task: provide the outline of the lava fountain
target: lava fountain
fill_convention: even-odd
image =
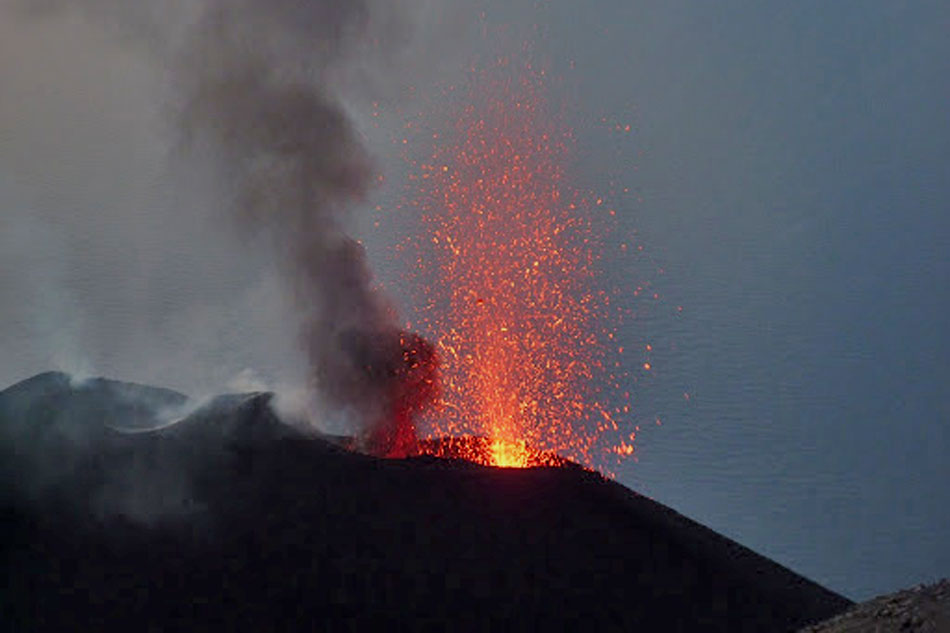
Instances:
[[[423,230],[408,246],[415,259],[413,277],[422,294],[413,325],[436,342],[443,388],[437,413],[425,420],[429,437],[472,435],[487,439],[461,452],[472,461],[499,466],[522,467],[553,462],[555,454],[610,472],[604,458],[632,454],[634,433],[624,433],[616,420],[629,410],[629,393],[623,391],[612,299],[615,292],[600,286],[599,267],[615,211],[601,198],[568,185],[565,171],[575,142],[573,134],[549,99],[547,73],[527,63],[501,57],[484,70],[473,70],[464,93],[449,133],[432,132],[432,155],[414,165],[413,198],[422,218]],[[428,452],[441,453],[429,445]]]

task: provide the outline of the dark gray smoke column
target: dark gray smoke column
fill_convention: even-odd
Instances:
[[[268,234],[293,280],[298,303],[306,318],[303,340],[312,368],[315,387],[328,404],[345,409],[359,420],[369,451],[397,456],[413,450],[412,415],[434,398],[436,386],[435,356],[428,342],[399,330],[394,311],[374,286],[361,246],[343,232],[342,222],[354,203],[362,199],[374,176],[371,161],[332,89],[333,75],[353,47],[365,46],[372,1],[221,0],[209,3],[181,57],[178,77],[183,98],[181,121],[186,137],[197,144],[206,143],[218,158],[227,181],[235,193],[234,210],[244,228]]]

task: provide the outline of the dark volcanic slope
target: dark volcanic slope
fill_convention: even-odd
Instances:
[[[266,394],[224,397],[196,411],[177,424],[147,433],[120,433],[110,427],[148,426],[115,424],[116,403],[138,393],[145,399],[134,415],[161,418],[157,409],[185,405],[181,395],[107,380],[74,387],[63,374],[44,374],[0,393],[0,458],[3,462],[1,619],[15,630],[70,630],[125,626],[133,630],[248,630],[339,628],[387,623],[414,627],[497,628],[622,626],[637,631],[785,631],[836,614],[849,602],[652,501],[580,468],[500,470],[429,458],[387,462],[349,453],[323,440],[292,433],[272,415]],[[82,402],[97,402],[90,416],[75,413]]]

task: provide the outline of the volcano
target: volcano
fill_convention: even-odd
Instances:
[[[430,440],[430,453],[442,446],[445,457],[426,455],[405,459],[381,459],[346,450],[341,441],[286,425],[276,416],[266,393],[223,396],[198,406],[177,392],[101,379],[78,382],[64,374],[47,372],[0,392],[0,455],[3,582],[0,607],[4,624],[17,631],[130,629],[259,631],[263,630],[403,628],[621,628],[640,631],[789,631],[847,609],[849,601],[659,504],[570,462],[520,469],[484,467],[456,457],[487,439]]]

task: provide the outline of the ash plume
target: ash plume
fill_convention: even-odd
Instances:
[[[333,74],[352,48],[367,37],[373,3],[320,1],[307,3],[249,1],[212,3],[198,24],[182,59],[179,82],[184,100],[181,115],[182,128],[189,139],[210,144],[235,192],[234,211],[244,227],[267,233],[284,256],[286,270],[293,280],[299,308],[305,313],[303,339],[316,387],[327,403],[351,411],[370,438],[371,450],[387,454],[411,450],[406,438],[411,436],[409,411],[423,406],[435,393],[434,353],[424,339],[408,336],[399,329],[394,311],[375,286],[361,246],[344,232],[345,216],[366,194],[375,176],[372,162],[333,89]],[[414,385],[415,393],[407,393],[406,385]]]

